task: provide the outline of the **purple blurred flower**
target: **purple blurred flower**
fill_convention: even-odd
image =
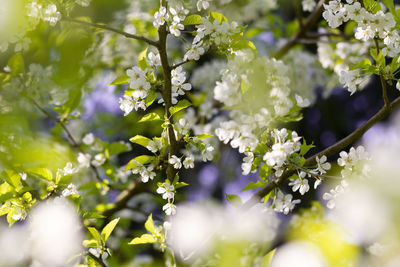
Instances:
[[[113,80],[115,75],[110,73],[106,73],[95,80],[94,85],[94,89],[91,94],[86,97],[83,102],[85,108],[85,112],[82,117],[86,121],[91,119],[97,112],[105,112],[119,115],[123,114],[119,107],[119,96],[115,95],[116,85],[109,85]]]

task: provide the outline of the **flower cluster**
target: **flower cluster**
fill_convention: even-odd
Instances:
[[[325,11],[323,12],[323,16],[328,23],[330,27],[335,28],[339,27],[343,23],[351,20],[357,23],[355,34],[355,38],[364,42],[379,38],[382,40],[385,46],[381,49],[384,56],[395,57],[400,53],[400,37],[399,32],[395,29],[396,23],[393,16],[390,12],[385,13],[381,10],[374,13],[369,12],[367,9],[361,6],[360,2],[351,0],[347,0],[347,4],[343,4],[340,0],[331,0],[328,4],[324,4]],[[340,75],[341,77],[340,82],[353,94],[364,81],[361,77],[360,79],[361,73],[357,70],[350,71],[347,69],[341,71]]]
[[[175,190],[174,186],[169,183],[170,182],[166,182],[164,183],[160,183],[158,186],[157,193],[162,195],[162,198],[167,200],[169,202],[163,206],[163,210],[168,216],[177,214],[176,213],[176,206],[172,203],[174,202]]]
[[[366,149],[362,146],[358,146],[357,148],[351,147],[349,152],[345,152],[345,151],[340,152],[340,158],[338,158],[338,165],[344,168],[341,172],[342,178],[346,178],[355,173],[361,174],[363,176],[368,176],[369,171],[369,167],[365,162],[365,161],[370,160],[369,154],[364,150]]]
[[[285,195],[280,191],[278,191],[277,196],[275,199],[274,204],[274,209],[275,211],[284,213],[286,215],[291,211],[294,209],[295,205],[300,203],[302,201],[300,200],[293,200],[293,196],[290,194]]]
[[[270,151],[265,154],[263,158],[267,165],[275,169],[275,175],[279,177],[283,172],[284,168],[283,168],[289,156],[294,153],[300,150],[300,144],[301,136],[300,138],[294,130],[289,135],[287,129],[283,128],[280,130],[275,129],[271,134],[274,141]]]
[[[175,2],[174,1],[174,5],[171,5],[168,10],[166,7],[162,6],[159,9],[154,15],[154,19],[153,23],[154,27],[158,28],[166,23],[170,26],[168,28],[170,33],[174,35],[175,37],[179,37],[181,34],[181,32],[184,28],[184,24],[183,26],[182,22],[186,17],[186,16],[189,12],[181,3]]]

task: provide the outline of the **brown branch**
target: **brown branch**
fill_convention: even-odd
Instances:
[[[49,118],[55,121],[62,127],[64,131],[71,143],[73,147],[78,148],[79,152],[84,153],[84,152],[80,147],[78,143],[72,135],[71,133],[63,121],[49,112],[45,109],[40,106],[33,98],[26,96],[28,100],[44,114]],[[103,181],[101,178],[99,173],[96,167],[90,163],[91,168],[95,174],[96,178],[101,182]]]
[[[102,24],[88,22],[86,21],[76,19],[65,17],[62,20],[81,24],[86,25],[92,27],[99,28],[105,30],[111,31],[119,34],[124,36],[128,38],[134,39],[148,43],[148,44],[153,46],[157,46],[158,44],[157,42],[149,39],[145,37],[132,34],[113,28],[110,27]]]
[[[317,5],[315,9],[307,18],[303,26],[299,28],[299,30],[296,34],[296,35],[289,39],[288,42],[272,55],[274,58],[279,59],[283,57],[287,52],[297,44],[298,44],[298,40],[302,39],[311,28],[316,24],[322,13],[323,5],[327,0],[320,0]]]
[[[174,69],[191,61],[193,60],[186,60],[181,62],[180,62],[172,66],[171,65],[171,69]]]
[[[172,92],[171,71],[171,67],[168,62],[168,58],[166,44],[167,35],[168,35],[166,22],[164,25],[160,26],[158,30],[159,37],[159,41],[157,46],[160,56],[162,68],[163,69],[164,87],[162,93],[162,97],[164,101],[165,105],[165,114],[167,118],[171,118],[168,127],[168,134],[169,146],[170,146],[168,158],[178,153],[178,143],[176,139],[173,127],[173,121],[169,110],[172,105]],[[176,171],[171,164],[168,163],[167,172],[166,170],[167,177],[171,182],[176,175]],[[163,0],[161,5],[166,6],[167,2]]]
[[[321,157],[324,155],[328,157],[333,155],[339,152],[353,143],[364,135],[364,133],[377,123],[389,115],[396,107],[400,106],[400,97],[398,97],[388,106],[384,106],[372,117],[366,122],[353,132],[346,137],[339,141],[333,145],[314,155],[308,158],[303,166],[308,166],[312,165],[316,163],[316,156]],[[265,187],[260,190],[247,201],[244,205],[246,207],[250,207],[259,201],[263,197],[267,195],[274,189],[280,185],[285,181],[292,175],[294,174],[294,170],[289,170],[284,172],[281,176],[270,181]]]

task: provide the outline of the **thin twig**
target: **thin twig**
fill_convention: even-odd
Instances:
[[[274,53],[273,57],[277,59],[279,59],[283,57],[286,53],[298,43],[298,40],[302,39],[311,28],[313,27],[320,17],[322,12],[323,6],[323,4],[328,0],[320,0],[317,5],[315,9],[307,18],[303,26],[299,28],[299,30],[296,34],[296,35],[289,39],[287,43],[280,48],[279,50]]]
[[[150,45],[157,47],[158,46],[158,42],[149,39],[145,37],[132,34],[101,24],[88,22],[86,21],[71,18],[65,17],[62,20],[81,24],[89,26],[106,30],[114,32],[124,36],[128,38],[134,39],[146,42]]]
[[[366,122],[353,132],[346,137],[339,141],[333,145],[314,155],[308,158],[303,166],[310,166],[316,163],[316,156],[321,157],[324,155],[328,157],[334,155],[349,146],[364,135],[364,133],[377,123],[389,115],[396,107],[400,106],[400,97],[398,97],[388,106],[384,106],[372,117]],[[280,177],[276,177],[271,180],[265,187],[260,190],[249,199],[244,205],[246,207],[252,206],[256,203],[263,197],[267,195],[274,189],[280,185],[285,181],[292,175],[294,174],[294,170],[288,170],[283,173]]]
[[[63,121],[49,112],[45,109],[40,106],[33,98],[26,96],[29,101],[34,104],[35,108],[36,107],[44,114],[49,118],[55,121],[62,127],[64,131],[71,143],[73,147],[75,147],[80,151],[78,152],[84,153],[84,152],[80,147],[78,143],[72,135],[68,128]],[[91,168],[95,174],[96,178],[102,183],[103,179],[101,179],[100,175],[96,167],[90,163]]]
[[[171,69],[174,69],[191,61],[193,60],[186,60],[181,62],[180,62],[172,66],[171,65]]]

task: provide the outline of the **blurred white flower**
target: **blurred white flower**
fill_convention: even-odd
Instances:
[[[273,267],[328,267],[326,262],[318,248],[308,242],[301,242],[297,241],[297,242],[288,243],[278,248],[273,258],[270,266]]]
[[[82,237],[80,232],[81,224],[75,209],[67,201],[62,198],[59,198],[40,204],[32,212],[28,227],[30,233],[29,237],[29,241],[31,257],[45,266],[53,266],[64,265],[69,258],[79,252],[81,248]]]

